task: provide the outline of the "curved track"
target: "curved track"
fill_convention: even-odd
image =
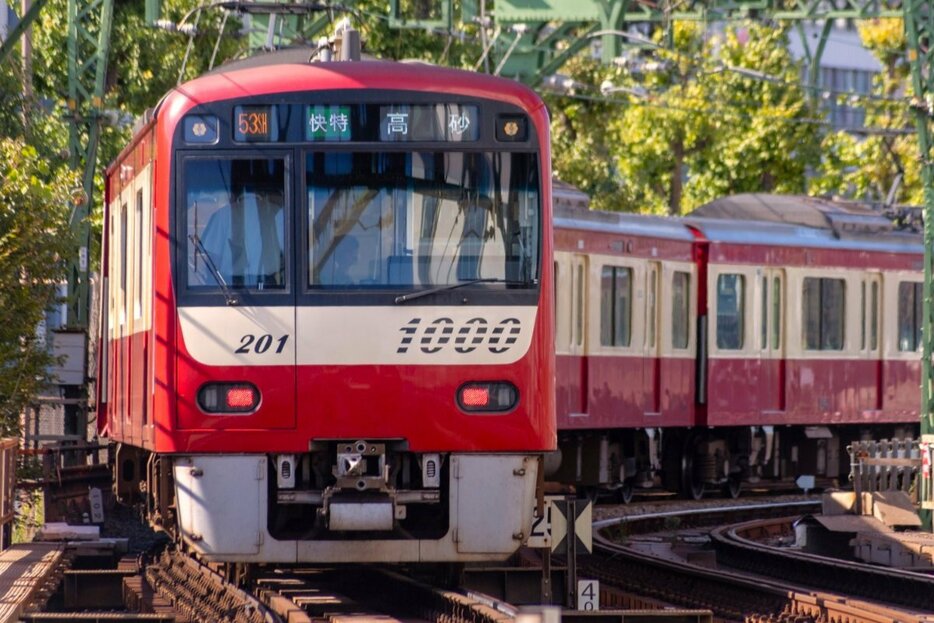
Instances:
[[[822,556],[768,545],[751,538],[755,535],[789,534],[792,530],[791,519],[783,521],[754,521],[715,529],[710,533],[716,551],[718,563],[735,569],[770,577],[779,577],[789,581],[821,589],[853,595],[868,600],[887,603],[897,606],[934,612],[934,576],[917,572],[883,567]]]
[[[934,617],[921,612],[901,610],[893,605],[873,603],[878,597],[867,592],[865,600],[851,585],[844,595],[823,593],[812,589],[812,578],[837,575],[841,584],[846,583],[846,574],[840,573],[840,567],[810,567],[800,575],[791,575],[787,570],[801,563],[796,553],[784,552],[783,571],[775,571],[772,577],[747,573],[743,561],[758,568],[768,568],[769,564],[761,547],[768,547],[741,536],[717,537],[719,566],[719,547],[723,547],[731,561],[740,565],[737,569],[710,568],[652,555],[634,547],[615,542],[606,529],[617,525],[616,532],[630,534],[651,532],[659,526],[669,531],[690,526],[723,524],[731,514],[735,522],[740,512],[746,520],[753,512],[769,516],[793,514],[792,506],[802,507],[800,503],[733,506],[692,511],[681,510],[596,522],[594,527],[604,529],[594,537],[595,551],[602,555],[581,565],[583,572],[607,586],[656,599],[677,606],[710,609],[719,617],[729,621],[793,621],[797,622],[846,620],[851,623],[931,622]],[[920,589],[876,579],[879,590],[890,597],[892,592],[911,591],[917,593]],[[927,596],[919,595],[916,600],[924,601],[934,594],[934,578],[926,577]],[[766,523],[760,520],[743,524],[749,527]],[[813,511],[813,503],[806,503],[803,512]],[[724,536],[731,528],[722,528],[717,533]],[[780,521],[789,525],[790,518]],[[908,604],[913,610],[920,607]]]

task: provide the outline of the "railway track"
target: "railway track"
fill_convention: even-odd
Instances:
[[[881,567],[853,561],[842,560],[769,545],[758,540],[762,536],[790,535],[793,531],[791,520],[758,520],[715,529],[710,534],[716,551],[718,563],[739,570],[764,576],[784,578],[788,581],[825,590],[853,595],[870,601],[883,602],[896,606],[934,612],[934,576],[913,571]]]
[[[748,536],[766,523],[761,519],[743,524],[747,532],[737,528],[741,536],[722,537],[731,560],[720,563],[719,539],[717,566],[734,561],[739,567],[734,569],[713,568],[658,556],[624,543],[617,542],[621,535],[644,534],[661,529],[669,531],[688,527],[711,526],[737,520],[736,514],[767,516],[796,514],[790,509],[813,511],[814,504],[759,504],[688,510],[665,511],[652,515],[616,518],[595,522],[594,547],[598,555],[580,564],[582,572],[613,591],[640,595],[674,606],[711,609],[718,618],[729,621],[806,623],[820,621],[847,621],[851,623],[932,623],[931,609],[912,606],[907,610],[891,603],[881,604],[875,595],[863,596],[851,590],[831,593],[813,589],[823,585],[809,583],[810,575],[790,575],[798,557],[786,551],[782,571],[767,575],[750,575],[753,570],[742,567],[753,566],[760,570],[770,564],[763,559],[757,560],[762,550]],[[883,582],[879,587],[887,594],[899,589]],[[840,575],[840,567],[827,567],[823,573]],[[934,578],[928,577],[927,592],[934,593]],[[723,528],[718,533],[727,534],[732,529]],[[790,525],[791,518],[777,522]],[[809,573],[817,574],[816,567],[810,567]]]

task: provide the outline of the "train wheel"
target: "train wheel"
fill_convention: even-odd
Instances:
[[[620,503],[625,504],[631,503],[634,493],[634,489],[632,483],[628,480],[623,482],[621,486],[617,490],[617,497]]]
[[[735,499],[740,496],[742,488],[742,478],[738,476],[729,477],[724,489],[731,499]]]
[[[685,497],[694,500],[699,500],[703,498],[705,491],[705,487],[702,475],[696,465],[696,446],[701,439],[698,438],[693,440],[686,448],[682,458],[682,491]]]

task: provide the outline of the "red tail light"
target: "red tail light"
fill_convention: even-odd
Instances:
[[[461,402],[465,407],[480,408],[489,406],[489,388],[485,387],[468,386],[461,390]]]
[[[258,389],[250,383],[210,383],[201,387],[198,394],[198,403],[202,410],[208,413],[247,413],[255,410],[259,404],[260,396]]]
[[[226,396],[226,404],[229,408],[238,410],[252,408],[256,403],[256,396],[254,390],[250,387],[233,387],[227,389]]]
[[[461,386],[457,393],[457,403],[463,411],[474,413],[499,413],[512,410],[518,403],[518,390],[514,385],[508,382],[472,382]]]

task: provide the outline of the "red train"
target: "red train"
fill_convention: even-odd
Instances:
[[[499,78],[417,64],[374,62],[308,62],[308,50],[271,54],[232,64],[171,90],[137,130],[132,141],[108,169],[102,269],[104,297],[98,414],[101,434],[117,442],[116,487],[120,496],[145,502],[149,517],[209,560],[245,562],[469,561],[505,558],[525,541],[542,491],[542,455],[555,449],[551,184],[548,116],[542,101],[528,88]]]
[[[922,245],[919,233],[899,230],[883,215],[857,205],[800,197],[749,194],[717,199],[683,220],[587,211],[586,197],[569,188],[556,186],[555,240],[557,373],[557,400],[560,458],[557,478],[598,491],[612,489],[625,501],[637,490],[664,487],[698,498],[711,488],[738,495],[743,484],[794,479],[803,474],[845,481],[849,463],[845,445],[853,439],[916,436],[919,417]]]

